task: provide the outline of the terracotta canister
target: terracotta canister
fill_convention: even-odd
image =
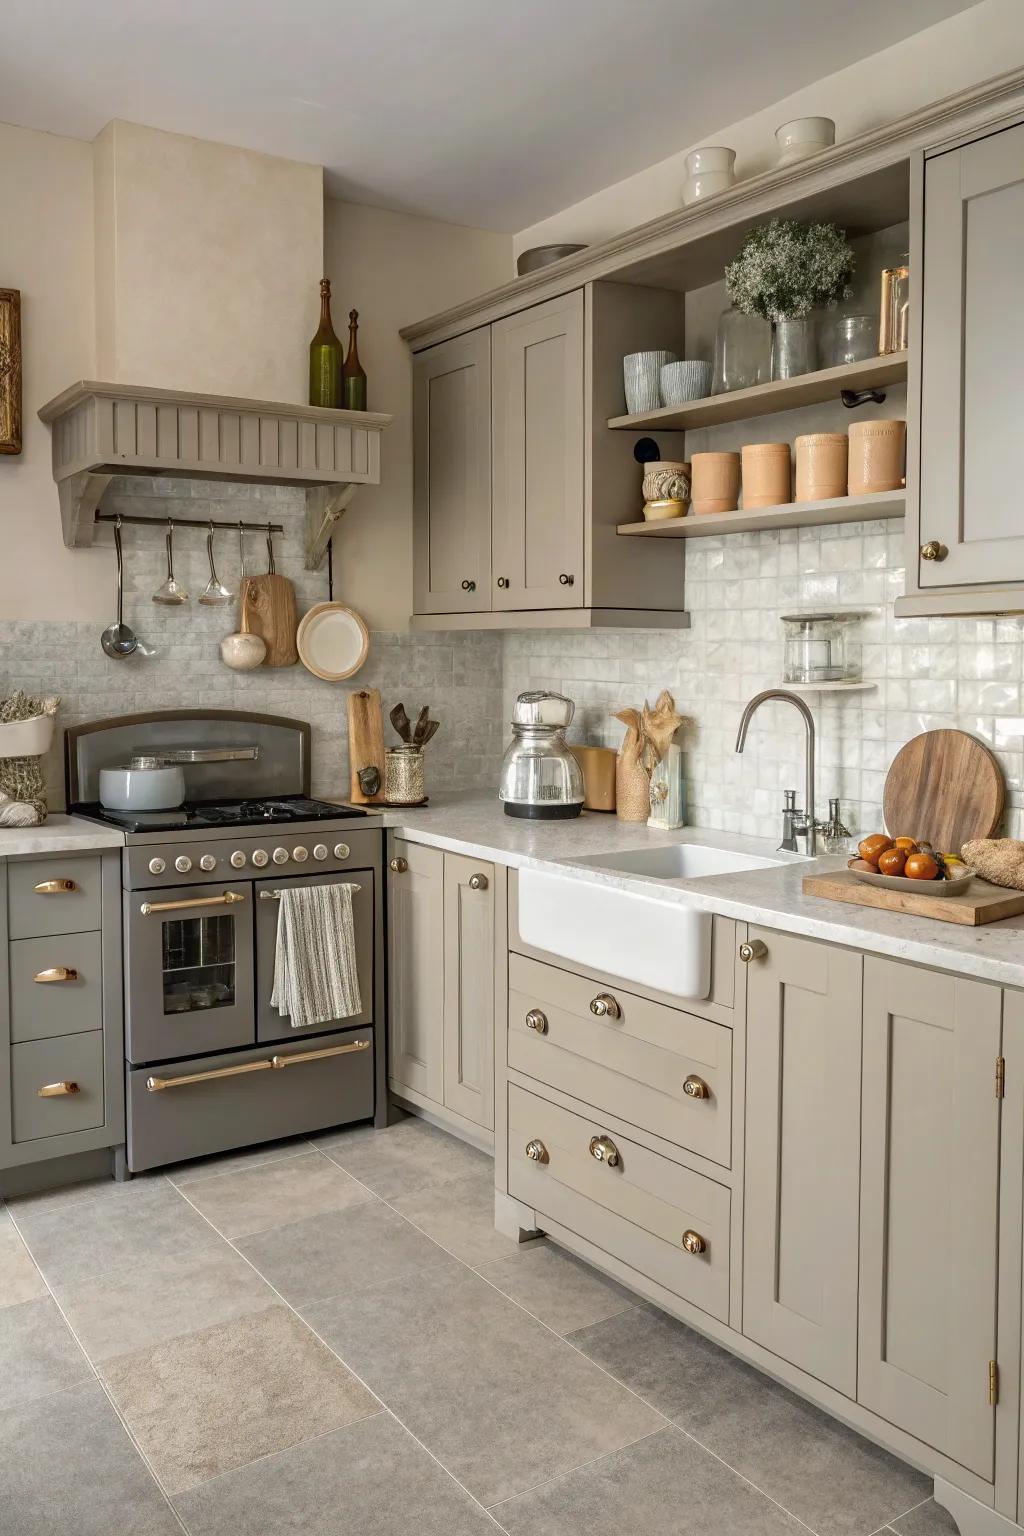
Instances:
[[[692,455],[691,492],[692,511],[697,514],[716,513],[737,509],[740,483],[740,455],[735,452],[703,452]]]
[[[590,810],[613,812],[616,808],[616,766],[617,754],[614,749],[590,745],[583,745],[570,748],[580,765],[584,781],[584,807]]]
[[[904,420],[865,420],[852,424],[849,431],[849,491],[851,495],[900,489],[905,485],[905,454],[906,424]]]
[[[846,433],[818,433],[799,436],[795,440],[796,460],[796,480],[795,501],[802,502],[829,499],[845,496],[847,492],[848,441]]]
[[[742,477],[744,510],[789,503],[792,498],[790,449],[788,443],[763,443],[743,446],[742,451]]]

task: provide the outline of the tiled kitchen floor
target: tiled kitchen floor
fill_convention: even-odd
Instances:
[[[0,1211],[0,1536],[406,1536],[467,1536],[503,1530],[516,1536],[797,1536],[809,1530],[821,1536],[942,1536],[956,1527],[928,1497],[927,1479],[544,1241],[520,1249],[493,1231],[490,1160],[417,1119],[385,1130],[356,1129],[187,1166],[124,1184],[102,1183],[14,1201]]]

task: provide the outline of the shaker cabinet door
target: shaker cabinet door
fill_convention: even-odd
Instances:
[[[494,865],[460,855],[444,854],[444,1104],[448,1108],[487,1129],[494,1129]]]
[[[774,932],[751,929],[751,938],[767,945],[766,953],[748,965],[743,1334],[851,1398],[856,1394],[857,1344],[857,1275],[862,957],[850,951]]]
[[[584,301],[582,289],[494,323],[492,330],[493,362],[493,574],[490,605],[496,610],[563,609],[584,606]]]
[[[406,1086],[440,1104],[443,1100],[444,915],[443,910],[443,855],[439,850],[396,839],[388,879],[389,989],[389,1081],[398,1093]]]
[[[1020,489],[1024,481],[1024,435],[1020,430],[1020,402],[1024,389],[1024,329],[1020,298],[1021,248],[1024,243],[1024,124],[927,159],[924,176],[924,246],[921,344],[920,535],[919,582],[921,589],[988,583],[1024,583],[1024,527],[1020,514]]]
[[[1000,1108],[994,1085],[1001,1038],[1001,996],[999,988],[869,956],[865,962],[859,1362],[859,1401],[874,1412],[987,1480],[993,1473],[995,1412],[988,1399],[988,1362],[996,1355],[996,1325]]]
[[[414,610],[420,614],[478,612],[490,610],[491,472],[491,356],[490,327],[483,327],[417,354],[414,361]]]

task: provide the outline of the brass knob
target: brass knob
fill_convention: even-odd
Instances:
[[[461,582],[461,586],[464,591],[471,592],[476,590],[476,584],[474,580],[465,579]]]
[[[706,1241],[699,1233],[689,1228],[682,1234],[681,1245],[688,1254],[697,1255],[704,1253],[708,1247]]]
[[[559,583],[564,586],[570,586],[574,585],[574,575],[567,573],[561,573],[559,577]]]
[[[61,1081],[41,1086],[37,1091],[37,1096],[45,1098],[77,1094],[80,1090],[76,1081]]]
[[[79,974],[76,968],[64,966],[57,966],[45,969],[34,975],[33,980],[36,984],[73,982],[79,980]]]
[[[390,860],[389,865],[390,870],[397,874],[405,873],[408,868],[408,863],[406,859],[402,857],[396,857]]]
[[[488,887],[488,880],[485,875],[478,873],[474,873],[470,878],[468,883],[471,889],[476,890],[486,890]]]
[[[549,1163],[549,1155],[546,1148],[542,1142],[536,1138],[527,1143],[525,1151],[528,1158],[538,1163],[545,1164]]]
[[[698,1076],[691,1074],[684,1079],[683,1088],[683,1093],[695,1100],[703,1100],[710,1097],[710,1091],[708,1085]]]
[[[920,553],[923,560],[935,562],[942,562],[948,557],[948,547],[937,540],[929,540],[921,546]]]
[[[499,577],[497,580],[497,585],[499,589],[506,590],[509,588],[509,581],[507,577]]]
[[[591,1138],[589,1145],[590,1155],[599,1162],[603,1162],[610,1167],[618,1166],[621,1162],[619,1151],[609,1137],[601,1135]]]
[[[739,949],[739,958],[744,964],[765,957],[768,952],[767,946],[763,941],[754,939],[740,944]]]
[[[69,878],[46,880],[35,885],[34,894],[50,894],[71,893],[77,891],[78,887],[76,882]]]
[[[600,994],[590,1001],[590,1011],[596,1016],[617,1020],[621,1018],[621,1009],[616,999],[611,994]]]
[[[538,1034],[546,1034],[548,1030],[548,1021],[546,1016],[540,1009],[531,1009],[525,1016],[526,1027]]]

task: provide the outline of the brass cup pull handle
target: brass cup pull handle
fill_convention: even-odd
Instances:
[[[707,1242],[701,1235],[692,1229],[688,1229],[682,1234],[681,1245],[688,1254],[696,1256],[704,1253],[707,1249]]]
[[[739,948],[739,958],[745,964],[765,957],[768,953],[768,947],[763,941],[755,939],[741,944]]]
[[[80,1091],[78,1083],[74,1081],[61,1081],[41,1086],[37,1091],[37,1097],[48,1098],[72,1095],[76,1094]]]
[[[470,878],[468,883],[471,889],[475,891],[486,890],[488,887],[488,880],[485,875],[478,873],[474,873]]]
[[[710,1090],[706,1082],[695,1074],[690,1074],[683,1080],[683,1093],[694,1100],[704,1100],[710,1098]]]
[[[405,873],[408,869],[408,861],[402,857],[394,857],[389,862],[389,867],[392,872],[398,874]]]
[[[619,1151],[611,1139],[606,1136],[596,1136],[590,1139],[589,1149],[590,1154],[596,1161],[605,1163],[608,1167],[617,1167],[621,1161]]]
[[[546,1034],[548,1030],[548,1020],[545,1014],[539,1009],[530,1009],[525,1016],[526,1027],[537,1034]]]
[[[42,984],[74,982],[79,980],[79,973],[76,968],[64,966],[56,966],[45,969],[34,975],[33,982]]]
[[[600,994],[590,1001],[590,1010],[594,1016],[616,1020],[621,1019],[621,1008],[616,999],[611,994]]]
[[[537,1139],[533,1139],[526,1144],[525,1153],[529,1159],[538,1163],[545,1164],[549,1163],[549,1155],[547,1150],[543,1143]]]
[[[948,558],[948,547],[937,540],[930,540],[920,546],[921,558],[926,561],[941,562]]]
[[[59,878],[42,881],[34,886],[34,893],[43,895],[73,893],[78,890],[77,882],[69,878]]]

